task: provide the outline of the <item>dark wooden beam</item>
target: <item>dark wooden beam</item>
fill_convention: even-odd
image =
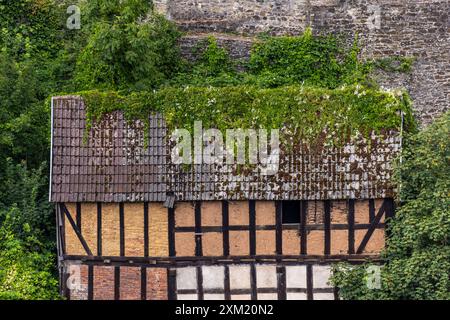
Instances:
[[[176,256],[175,237],[175,208],[168,208],[168,235],[169,255],[170,257],[174,257]]]
[[[250,256],[255,256],[256,254],[256,202],[250,199],[249,204],[249,246]]]
[[[348,201],[348,253],[350,254],[354,254],[355,252],[355,242],[354,238],[355,234],[354,230],[355,218],[355,200],[351,199],[349,200]]]
[[[120,267],[118,266],[116,266],[114,270],[114,300],[120,300],[120,284],[121,286],[120,279]]]
[[[120,256],[125,256],[125,219],[124,214],[125,216],[124,207],[124,203],[120,203],[119,206],[119,210],[120,230]]]
[[[167,273],[168,289],[168,300],[177,300],[177,293],[176,274],[176,269],[168,269]]]
[[[87,244],[86,240],[84,238],[81,233],[81,232],[75,222],[71,216],[71,215],[64,204],[61,203],[60,206],[61,209],[64,213],[72,227],[82,245],[88,256],[93,256],[92,252]]]
[[[196,242],[195,251],[195,255],[198,256],[203,256],[202,239],[202,235],[201,214],[201,207],[202,203],[200,201],[196,201],[198,202],[195,202],[195,244]]]
[[[197,266],[196,270],[197,272],[197,288],[198,300],[204,300],[203,277],[203,273],[202,268],[201,266]]]
[[[327,256],[319,255],[311,255],[307,256],[299,255],[260,255],[250,258],[247,256],[221,257],[197,257],[193,256],[179,257],[126,257],[108,256],[98,257],[94,256],[64,255],[63,258],[66,261],[80,261],[83,263],[91,263],[101,265],[116,265],[118,264],[126,266],[137,266],[162,267],[185,266],[195,266],[200,263],[203,265],[210,265],[219,264],[223,265],[242,264],[250,264],[254,263],[261,264],[276,264],[277,262],[288,265],[303,264],[328,264],[342,261],[346,261],[352,263],[357,263],[367,261],[371,261],[376,262],[381,260],[380,256],[359,254],[361,255],[331,255]]]
[[[145,267],[141,267],[141,300],[147,300],[147,268]]]
[[[306,270],[307,276],[306,274],[307,280],[307,300],[313,300],[313,267],[312,265],[308,265],[306,266]]]
[[[224,290],[225,300],[231,300],[231,296],[230,277],[230,273],[229,266],[227,265],[225,266],[224,267]]]
[[[145,201],[144,206],[144,250],[144,256],[147,257],[149,256],[149,212],[149,203]]]
[[[100,203],[97,203],[97,255],[100,256],[102,255],[102,203],[98,202]]]
[[[369,199],[369,224],[372,223],[375,217],[375,203],[374,199]]]
[[[222,227],[220,231],[218,232],[222,232],[223,238],[223,254],[224,256],[228,256],[230,255],[230,251],[229,246],[230,246],[229,237],[229,206],[228,201],[222,201]],[[202,230],[204,233],[205,227],[203,227]]]
[[[331,250],[331,201],[327,200],[325,201],[324,202],[324,253],[325,255],[329,255]]]
[[[256,266],[253,262],[251,265],[250,263],[250,275],[251,293],[251,300],[257,300],[257,279]]]
[[[386,207],[389,206],[389,205],[385,199],[377,214],[371,224],[361,243],[358,248],[356,252],[358,254],[362,254],[367,244],[376,228],[377,224],[378,224],[385,213]]]
[[[283,247],[282,243],[283,241],[282,233],[283,229],[282,222],[282,205],[280,201],[275,202],[276,209],[275,213],[276,221],[276,253],[277,255],[281,255],[283,251],[282,249]]]
[[[300,254],[302,255],[306,255],[307,253],[307,233],[306,229],[307,221],[307,216],[308,202],[306,201],[301,201],[300,204]]]
[[[277,288],[278,300],[285,300],[287,299],[286,282],[286,270],[285,266],[277,266]]]
[[[81,207],[81,203],[77,202],[79,203],[76,203],[76,223],[80,231],[81,233],[82,231],[82,218]]]

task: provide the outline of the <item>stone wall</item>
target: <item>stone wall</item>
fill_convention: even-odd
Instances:
[[[188,33],[182,42],[183,51],[189,56],[191,48],[201,39],[212,33],[219,39],[219,43],[231,49],[231,54],[238,58],[247,57],[251,42],[258,33],[268,33],[276,35],[288,34],[292,35],[299,34],[309,25],[315,33],[324,33],[343,34],[350,42],[357,33],[363,50],[362,57],[367,59],[399,55],[417,57],[412,73],[378,73],[379,81],[386,88],[405,87],[413,98],[416,115],[424,125],[450,108],[450,20],[449,16],[450,2],[446,0],[381,0],[377,1],[369,0],[243,0],[239,1],[223,0],[156,0],[156,8]]]

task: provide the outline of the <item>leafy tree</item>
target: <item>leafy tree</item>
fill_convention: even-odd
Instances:
[[[1,52],[6,53],[12,57],[20,59],[29,58],[36,55],[42,55],[53,56],[58,50],[59,40],[62,35],[62,22],[59,8],[54,0],[17,0],[13,1],[7,0],[0,0],[0,44]]]
[[[54,222],[51,206],[48,202],[47,162],[49,153],[49,105],[45,99],[53,92],[58,91],[67,80],[61,77],[61,65],[65,62],[60,57],[65,49],[63,42],[66,36],[62,27],[65,20],[60,7],[54,0],[22,0],[10,1],[0,0],[0,189],[0,299],[48,299],[58,297],[57,283],[55,270],[56,260],[54,254]]]
[[[137,0],[115,1],[107,0],[96,0],[88,2],[83,10],[86,14],[86,21],[88,33],[86,45],[78,58],[75,77],[76,83],[80,89],[107,88],[112,89],[131,89],[138,90],[152,88],[160,84],[174,73],[178,69],[179,55],[177,41],[180,35],[173,23],[169,22],[162,16],[151,12],[151,5],[149,1]]]
[[[446,112],[442,118],[419,133],[408,138],[402,154],[402,161],[396,169],[396,174],[400,192],[399,196],[402,203],[394,218],[390,223],[390,236],[387,241],[387,246],[383,256],[386,262],[381,272],[381,289],[370,289],[366,287],[367,274],[365,270],[366,266],[357,267],[344,264],[336,265],[332,281],[340,290],[341,296],[346,299],[450,299],[450,179],[450,112]]]
[[[197,86],[206,86],[221,87],[242,84],[245,73],[239,73],[235,64],[230,57],[226,49],[219,46],[216,38],[210,36],[205,41],[201,41],[193,50],[195,60],[189,63],[182,61],[180,68],[180,72],[174,77],[168,80],[164,85],[171,86],[184,86],[188,85]]]
[[[26,236],[24,240],[18,238],[14,230],[18,221],[14,221],[21,215],[16,207],[12,207],[6,214],[6,218],[0,226],[0,299],[29,300],[59,299],[57,286],[58,282],[54,275],[54,255],[49,251],[36,250],[44,246],[35,236],[32,228],[26,223],[22,226]]]
[[[53,248],[55,223],[53,216],[53,211],[48,200],[47,192],[48,188],[47,167],[45,162],[37,169],[28,169],[24,163],[16,164],[11,159],[7,159],[6,169],[2,178],[2,184],[0,187],[0,223],[6,222],[8,214],[11,219],[9,223],[10,230],[14,232],[17,237],[23,240],[27,238],[29,232],[23,228],[25,225],[32,229],[34,236],[44,242],[40,243],[49,248]],[[11,212],[9,208],[15,208]]]

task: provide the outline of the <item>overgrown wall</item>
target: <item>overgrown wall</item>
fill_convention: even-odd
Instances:
[[[396,0],[390,1],[350,0],[346,1],[332,0],[246,0],[239,1],[222,0],[156,0],[156,8],[189,33],[182,41],[183,52],[189,56],[192,49],[200,39],[211,33],[215,34],[221,44],[229,48],[232,55],[237,58],[247,57],[255,36],[261,33],[267,33],[279,35],[288,34],[299,34],[309,25],[315,33],[343,34],[349,42],[358,34],[364,58],[377,58],[397,55],[406,56],[413,56],[417,58],[412,73],[378,73],[379,81],[386,87],[406,87],[414,100],[414,104],[417,117],[425,124],[449,108],[450,102],[450,30],[449,21],[450,2],[446,0]]]

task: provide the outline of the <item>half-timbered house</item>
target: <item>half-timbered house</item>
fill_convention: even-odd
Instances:
[[[318,149],[300,145],[294,153],[283,155],[278,174],[271,176],[261,176],[214,165],[194,165],[188,168],[172,164],[168,156],[167,131],[163,118],[158,115],[150,115],[149,142],[145,143],[144,124],[140,121],[126,121],[120,111],[108,114],[94,124],[86,137],[86,111],[82,98],[74,96],[52,98],[52,135],[50,201],[55,204],[57,220],[59,265],[62,294],[70,299],[333,299],[338,297],[329,280],[331,263],[342,261],[359,263],[368,259],[378,260],[385,241],[385,222],[393,213],[392,163],[400,148],[400,136],[394,131],[382,137],[374,137],[370,144],[362,136],[340,146],[324,146]]]

